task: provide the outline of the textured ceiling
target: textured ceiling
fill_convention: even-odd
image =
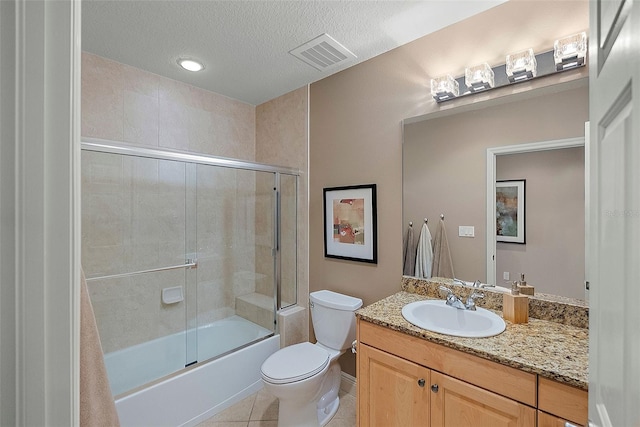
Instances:
[[[82,44],[83,50],[167,77],[185,82],[253,105],[257,105],[409,42],[497,5],[506,0],[436,0],[411,1],[391,0],[379,1],[309,0],[287,1],[280,0],[182,1],[84,0],[82,4]],[[291,55],[289,51],[326,32],[358,57],[356,61],[325,72],[318,71]],[[190,73],[179,68],[175,61],[180,57],[193,57],[205,63],[205,71]]]

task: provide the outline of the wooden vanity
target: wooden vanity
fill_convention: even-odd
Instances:
[[[498,336],[487,338],[461,338],[445,336],[420,329],[405,321],[401,314],[401,305],[425,297],[401,292],[358,311],[357,340],[357,418],[358,426],[453,426],[514,426],[549,427],[587,424],[587,332],[574,327],[533,319],[529,325],[507,325],[507,330]],[[543,341],[555,341],[547,345]]]

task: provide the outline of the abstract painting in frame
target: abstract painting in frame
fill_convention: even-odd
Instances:
[[[507,180],[496,182],[496,236],[497,242],[518,243],[525,244],[525,180]]]
[[[324,188],[323,192],[324,212],[324,229],[325,257],[356,261],[377,264],[377,229],[376,206],[376,185],[372,184],[351,186]]]

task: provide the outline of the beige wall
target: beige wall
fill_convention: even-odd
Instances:
[[[585,299],[584,283],[585,263],[585,179],[584,148],[571,148],[557,150],[496,156],[496,180],[526,179],[526,245],[503,243],[497,243],[496,254],[496,275],[498,284],[502,284],[503,272],[509,272],[511,281],[519,279],[521,273],[525,273],[525,281],[536,287],[536,291],[580,299]]]
[[[485,61],[497,66],[505,55],[530,46],[539,51],[541,47],[551,48],[554,38],[588,29],[588,1],[511,1],[312,84],[310,95],[309,279],[311,291],[325,288],[359,297],[369,304],[399,290],[402,270],[402,119],[456,107],[463,103],[457,100],[441,108],[436,106],[429,93],[428,77],[451,73],[462,76],[464,67]],[[378,217],[378,265],[373,265],[323,258],[323,239],[322,188],[367,183],[377,183]],[[473,102],[524,91],[535,85],[526,83],[516,88],[499,89],[473,98]],[[354,358],[347,354],[342,361],[344,371],[354,373]],[[556,84],[559,78],[547,77],[534,84],[544,86]],[[524,32],[521,18],[530,20]]]

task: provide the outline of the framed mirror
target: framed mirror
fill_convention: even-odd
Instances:
[[[409,222],[413,222],[414,240],[418,240],[423,219],[427,217],[432,235],[441,214],[445,215],[446,231],[456,278],[471,282],[478,280],[484,283],[504,285],[504,270],[495,270],[495,185],[495,179],[526,179],[527,203],[535,180],[521,176],[498,177],[492,164],[488,168],[487,149],[494,149],[493,162],[511,156],[507,147],[516,146],[522,148],[541,141],[574,140],[575,145],[583,145],[585,124],[588,119],[588,86],[586,79],[582,85],[556,86],[553,90],[539,91],[532,90],[525,96],[513,97],[471,106],[405,120],[403,126],[403,236],[407,233]],[[564,292],[562,281],[555,278],[562,267],[530,267],[526,264],[509,268],[509,281],[515,280],[524,272],[526,280],[540,292],[574,298],[584,299],[584,242],[578,242],[579,248],[566,251],[561,265],[571,266],[573,289],[579,288],[580,294]],[[528,243],[538,240],[531,227],[539,218],[527,212],[526,244],[520,246],[521,255],[526,255],[534,247]],[[584,210],[581,214],[563,212],[564,203],[557,203],[551,208],[555,213],[555,218],[582,216],[582,234],[584,239]],[[555,186],[562,186],[566,178],[563,166],[558,166],[558,172],[548,176],[555,177]],[[555,221],[547,224],[549,230],[559,230]],[[539,248],[551,247],[555,243],[541,243]],[[551,150],[552,159],[563,150]],[[576,223],[571,219],[565,219],[561,223]],[[540,275],[543,270],[551,275]],[[487,181],[492,179],[489,191]],[[503,148],[505,153],[496,153]],[[584,201],[584,186],[581,196]]]

